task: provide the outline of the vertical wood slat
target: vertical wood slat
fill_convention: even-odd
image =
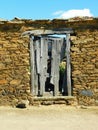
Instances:
[[[51,68],[51,84],[55,85],[54,86],[54,96],[58,95],[57,94],[57,90],[56,87],[57,87],[55,79],[56,78],[55,75],[56,77],[55,72],[55,67],[56,69],[55,63],[56,53],[55,46],[56,48],[55,40],[52,40],[52,55]]]
[[[40,69],[41,67],[40,72],[40,95],[43,96],[43,91],[44,83],[43,70],[43,57],[44,59],[43,54],[43,49],[44,39],[43,38],[39,39],[42,40],[40,42],[41,46],[40,55],[41,56],[40,59]]]
[[[61,48],[61,63],[62,61],[65,57],[66,49],[66,41],[64,37],[63,42]],[[65,93],[66,95],[66,86],[67,88],[66,81],[66,64],[65,66],[65,70],[62,83],[62,93]]]
[[[48,53],[48,39],[44,38],[44,42],[43,53],[44,51],[43,56],[44,54],[43,63],[43,74],[44,80],[43,93],[44,95],[45,89],[45,85],[47,77],[47,67]]]
[[[66,60],[67,64],[66,62],[67,72],[67,86],[68,92],[68,96],[71,96],[72,95],[71,82],[71,65],[70,61],[71,63],[70,58],[70,34],[66,34]]]
[[[31,35],[30,37],[30,57],[31,71],[31,93],[34,94],[35,93],[34,90],[34,48],[33,43],[34,45],[33,40]]]
[[[55,62],[55,90],[54,88],[55,92],[55,95],[59,95],[59,71],[60,57],[61,46],[60,43],[61,43],[60,40],[56,39],[58,40],[55,41],[56,46],[55,50],[56,49]]]
[[[60,57],[60,47],[59,40],[58,39],[54,39],[52,43],[52,59],[51,72],[51,82],[54,86],[54,96],[57,96],[59,91],[59,71]]]
[[[37,74],[40,74],[40,41],[38,39],[36,42],[36,60],[35,58],[36,62],[36,66]]]
[[[41,57],[40,61],[41,59],[40,64],[40,69],[41,67],[40,74],[40,95],[42,95],[43,97],[45,90],[45,85],[47,73],[47,62],[48,48],[48,42],[45,41],[47,40],[43,37],[42,39],[41,37]]]
[[[38,78],[40,71],[40,41],[38,38],[35,42],[34,40],[35,44],[34,43],[35,47],[35,67],[34,72],[35,76],[34,74],[35,79],[34,77],[35,82],[34,80],[35,85],[34,83],[35,92],[35,95],[39,95],[39,85],[38,81],[39,83],[38,79],[39,81],[39,76]]]
[[[66,52],[65,48],[66,48],[65,38],[61,39],[59,44],[61,45],[61,49],[60,60],[61,62],[63,60],[65,56],[65,50]]]
[[[40,94],[42,97],[44,92],[43,91],[43,87],[45,87],[44,84],[45,80],[44,82],[43,69],[43,61],[44,55],[42,54],[44,54],[43,50],[44,44],[44,40],[45,39],[41,38],[41,44],[40,42],[41,46],[40,55],[41,53],[40,57],[41,55],[40,60],[40,69],[41,67],[40,72]]]

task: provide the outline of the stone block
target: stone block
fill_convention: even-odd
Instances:
[[[4,69],[5,68],[5,64],[4,63],[0,63],[0,69]]]
[[[22,44],[25,42],[22,40],[17,40],[17,43]]]
[[[82,88],[82,85],[78,85],[76,83],[75,86],[74,84],[75,88],[79,88],[77,89]]]
[[[42,101],[41,105],[53,105],[53,101]]]
[[[75,47],[73,47],[72,46],[71,51],[79,52],[79,48]]]
[[[21,102],[20,100],[16,106],[18,108],[22,108],[20,109],[27,108],[29,104],[29,101],[27,100],[21,100]]]
[[[79,91],[80,95],[85,96],[92,97],[93,96],[93,92],[90,90],[81,90]]]
[[[90,82],[89,85],[94,86],[98,83],[96,82]]]
[[[3,79],[1,80],[0,81],[0,85],[7,84],[9,82],[7,80]]]
[[[81,71],[79,70],[75,70],[77,71],[73,71],[72,74],[77,75],[81,74]]]
[[[54,104],[65,104],[66,106],[66,101],[65,100],[61,100],[59,101],[54,101]]]
[[[21,82],[21,80],[17,80],[15,79],[11,81],[10,84],[11,85],[19,85]]]
[[[96,67],[92,64],[87,64],[86,67],[88,69],[94,69]]]
[[[8,42],[5,38],[2,42],[2,40],[0,40],[0,44],[4,44],[5,45],[9,43],[9,40]]]

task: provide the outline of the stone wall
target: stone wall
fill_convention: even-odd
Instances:
[[[79,102],[79,104],[83,105],[91,105],[98,104],[98,30],[91,31],[89,30],[86,30],[82,31],[78,31],[76,37],[72,37],[71,55],[72,73],[72,77],[73,91],[73,95],[76,95]]]
[[[29,43],[29,39],[27,38],[22,38],[21,35],[21,31],[13,31],[13,29],[11,30],[6,30],[0,31],[0,105],[13,105],[17,103],[19,101],[23,99],[27,99],[30,92],[30,74],[29,65],[30,67],[29,58],[29,49],[28,45]]]
[[[75,36],[71,36],[71,54],[72,76],[72,80],[73,94],[77,99],[78,103],[81,105],[98,105],[98,23],[98,19],[83,21],[76,21],[72,22],[64,20],[40,20],[36,21],[30,20],[25,20],[15,19],[12,21],[0,21],[0,105],[15,105],[22,100],[29,100],[31,105],[32,103],[33,105],[33,98],[31,94],[30,93],[30,65],[29,58],[30,60],[29,51],[29,38],[27,37],[21,37],[21,35],[24,31],[29,30],[43,28],[45,29],[60,28],[68,27],[73,28],[74,32],[75,32]]]

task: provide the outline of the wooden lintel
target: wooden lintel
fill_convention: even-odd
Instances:
[[[64,34],[69,34],[73,33],[73,30],[71,29],[65,28],[67,29],[61,29],[47,30],[41,30],[43,29],[37,30],[27,31],[23,33],[22,32],[22,36],[28,35],[31,36],[29,35],[35,36],[48,35],[59,34],[63,35]]]

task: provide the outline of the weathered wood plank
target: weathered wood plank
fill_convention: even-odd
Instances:
[[[36,58],[35,61],[36,59],[36,64],[37,74],[40,74],[40,41],[38,39],[35,44],[36,44]]]
[[[55,59],[54,61],[55,57],[55,53],[56,53],[54,48],[55,48],[54,40],[52,40],[52,51],[51,64],[51,81],[50,79],[51,84],[54,84],[54,77],[55,71],[54,73],[55,63]]]
[[[37,96],[38,94],[38,75],[36,70],[36,66],[35,65],[34,74],[34,95]]]
[[[64,59],[65,55],[66,47],[65,38],[64,38],[62,39],[61,39],[59,44],[61,45],[61,49],[60,60],[61,61]]]
[[[71,70],[70,57],[70,34],[66,34],[66,60],[67,74],[67,86],[68,92],[68,96],[71,96],[72,94],[71,81]]]
[[[34,45],[33,40],[31,35],[30,37],[30,57],[31,71],[31,93],[34,94],[35,94],[34,85],[34,48],[33,43]]]
[[[44,54],[43,63],[43,73],[44,81],[44,85],[43,88],[44,86],[43,91],[43,95],[45,92],[45,84],[47,77],[47,67],[48,53],[48,39],[46,38],[44,38],[44,42],[43,53],[44,51],[43,56]]]
[[[59,41],[60,40],[54,39],[52,43],[52,59],[51,72],[51,82],[54,86],[54,95],[57,96],[59,91],[59,71],[60,57],[60,48],[61,50],[60,46]]]
[[[43,96],[43,93],[44,89],[43,91],[44,84],[45,80],[44,82],[43,71],[43,57],[44,59],[43,55],[44,51],[43,53],[44,41],[44,40],[45,39],[41,38],[41,43],[40,41],[41,46],[40,55],[40,95]]]
[[[53,100],[51,101],[56,100],[66,100],[64,101],[74,99],[76,100],[76,97],[72,96],[57,96],[55,97],[35,97],[33,98],[35,102],[36,101],[46,101],[44,100],[49,101],[50,101]]]
[[[73,30],[69,28],[64,28],[66,29],[59,29],[49,30],[45,30],[41,29],[39,30],[27,31],[21,34],[23,35],[21,36],[30,35],[36,36],[41,35],[47,35],[60,34],[66,34],[73,33]]]
[[[59,94],[59,71],[60,57],[61,47],[59,43],[61,41],[57,40],[56,41],[56,48],[54,49],[56,49],[55,62],[55,85],[54,92],[56,96]]]
[[[39,92],[39,80],[40,66],[40,41],[41,40],[37,39],[35,40],[34,41],[34,48],[35,58],[34,56],[35,60],[34,58],[35,62],[34,75],[34,83],[35,95],[37,96]]]
[[[40,95],[42,95],[43,97],[45,90],[45,85],[47,73],[47,60],[48,50],[48,46],[47,42],[44,37],[42,38],[41,39],[41,53],[40,62],[41,60],[40,65],[40,69],[41,67],[40,74]]]

